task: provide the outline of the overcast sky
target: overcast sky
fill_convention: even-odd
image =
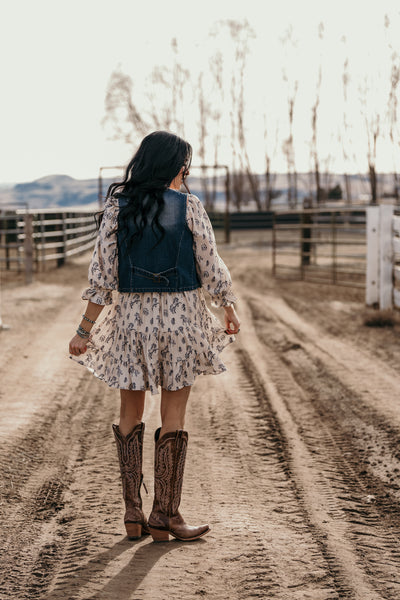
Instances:
[[[110,141],[101,123],[104,113],[104,98],[110,75],[117,67],[131,76],[138,92],[144,87],[149,74],[155,65],[168,66],[172,60],[171,39],[176,36],[183,65],[190,69],[195,79],[200,70],[207,71],[210,47],[221,42],[210,42],[209,32],[222,19],[247,19],[256,34],[249,59],[246,90],[248,111],[246,124],[252,161],[257,170],[263,170],[263,111],[267,116],[270,127],[278,126],[281,138],[287,135],[287,94],[281,71],[285,67],[290,78],[299,79],[294,128],[296,162],[299,170],[309,169],[310,111],[314,100],[318,63],[322,65],[319,145],[322,158],[334,148],[331,169],[342,170],[343,164],[340,147],[335,140],[341,124],[343,97],[341,80],[344,60],[348,55],[350,73],[348,119],[351,126],[351,153],[354,157],[353,172],[366,171],[366,140],[360,108],[358,87],[367,73],[369,77],[368,110],[380,112],[383,123],[389,89],[390,55],[389,43],[400,52],[400,8],[398,0],[241,0],[202,0],[198,3],[176,0],[146,2],[133,0],[1,0],[0,63],[1,67],[0,156],[0,183],[27,181],[51,174],[67,174],[77,178],[96,177],[101,165],[125,164],[135,149],[120,142]],[[388,171],[393,168],[393,151],[387,140],[382,139],[378,146],[378,169]],[[194,164],[196,160],[195,115],[187,104],[186,110],[187,136],[194,148]],[[284,47],[280,40],[291,24],[297,48]],[[272,167],[284,171],[285,163],[280,141]],[[223,162],[230,162],[229,143],[221,146]],[[324,37],[322,43],[318,36],[318,22],[324,22]],[[384,15],[389,14],[390,26],[384,27]],[[226,64],[229,69],[231,58],[227,50]]]

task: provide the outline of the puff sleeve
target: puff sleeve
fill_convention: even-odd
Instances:
[[[212,305],[215,307],[222,307],[232,305],[237,299],[233,292],[231,276],[227,267],[221,258],[218,253],[214,232],[209,218],[200,200],[192,194],[187,197],[187,214],[186,218],[188,226],[193,235],[193,246],[196,262],[197,271],[203,288],[212,296]]]
[[[87,300],[100,305],[112,304],[112,291],[118,289],[118,268],[117,237],[118,214],[119,208],[117,199],[111,197],[106,200],[103,217],[101,223],[98,233],[89,269],[88,277],[89,287],[84,290],[82,294],[82,299]]]

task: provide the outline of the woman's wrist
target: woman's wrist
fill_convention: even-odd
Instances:
[[[85,322],[92,324],[90,325],[94,325],[96,321],[91,319],[92,318],[89,318],[86,314],[82,314],[83,321],[87,321]]]
[[[230,305],[223,306],[223,308],[225,311],[226,312],[233,312],[235,310],[234,305],[235,304],[228,304]]]
[[[77,335],[82,338],[84,339],[88,339],[90,335],[90,331],[89,331],[85,329],[80,325],[79,325],[76,331]]]
[[[79,328],[89,333],[96,322],[96,321],[88,317],[84,314],[82,314],[82,319],[79,325]]]
[[[82,315],[82,319],[79,326],[83,330],[88,334],[92,331],[91,330],[95,324],[97,319],[104,307],[104,305],[100,305],[89,301],[85,311]]]

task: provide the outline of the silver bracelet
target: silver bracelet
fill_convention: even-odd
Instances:
[[[86,315],[82,314],[83,319],[84,319],[92,324],[95,324],[96,321],[94,321],[88,318]]]
[[[89,338],[90,334],[90,332],[86,331],[80,324],[77,329],[76,332],[81,338]]]

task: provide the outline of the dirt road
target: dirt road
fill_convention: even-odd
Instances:
[[[67,343],[81,314],[80,292],[86,284],[87,256],[62,269],[42,276],[31,287],[6,287],[2,293],[2,318],[12,329],[0,332],[0,373],[1,568],[0,599],[92,600],[247,599],[303,600],[354,599],[361,600],[398,599],[400,595],[400,424],[399,323],[391,330],[369,330],[362,325],[363,295],[345,289],[272,281],[268,274],[268,258],[264,249],[234,247],[223,252],[236,284],[242,325],[238,341],[224,352],[229,371],[217,377],[200,377],[193,388],[187,419],[189,444],[181,510],[188,522],[210,522],[211,534],[195,543],[152,543],[148,537],[134,543],[125,537],[119,472],[111,425],[118,417],[118,394],[66,357]],[[159,396],[147,397],[144,474],[150,494],[143,499],[147,511],[151,509],[153,432],[159,424]]]

